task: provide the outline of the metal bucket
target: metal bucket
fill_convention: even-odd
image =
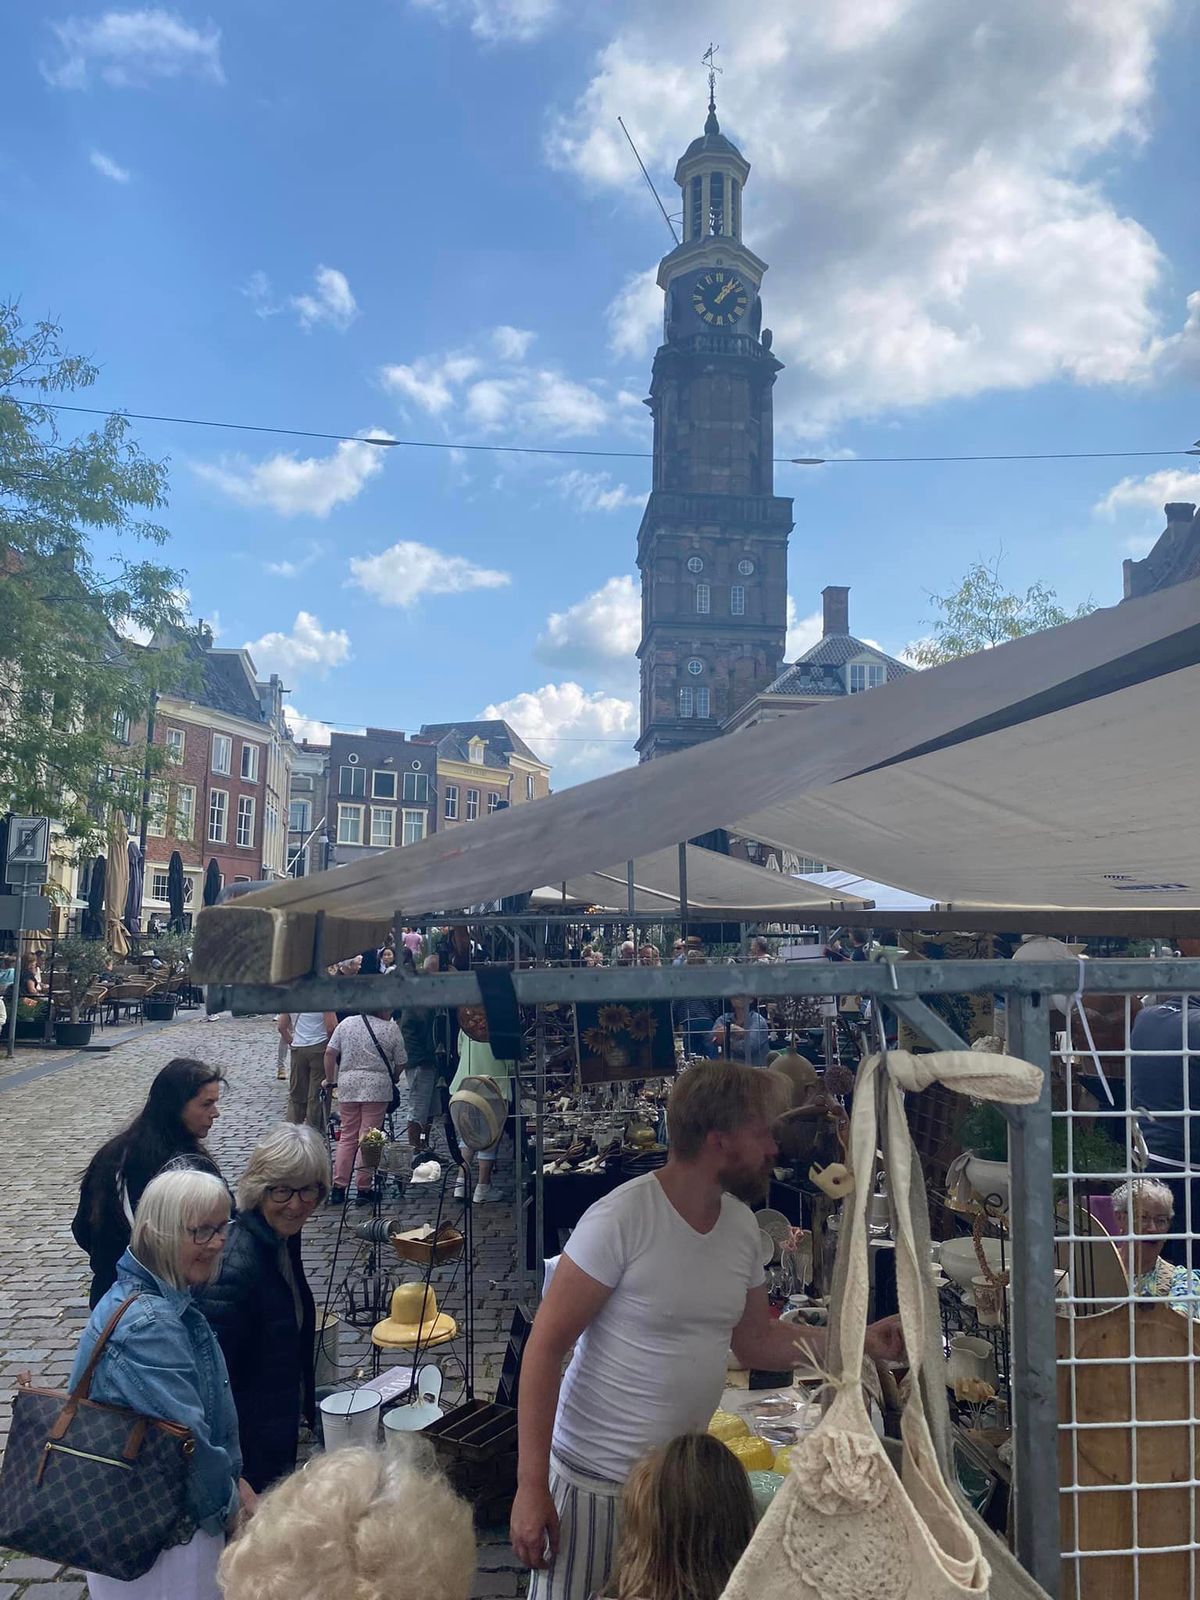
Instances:
[[[323,1399],[320,1403],[325,1450],[329,1451],[348,1446],[372,1447],[378,1443],[379,1418],[382,1401],[378,1391],[361,1388],[353,1391],[340,1391]]]
[[[341,1319],[336,1312],[326,1312],[318,1315],[315,1348],[314,1384],[317,1389],[335,1386],[339,1380],[340,1336]]]

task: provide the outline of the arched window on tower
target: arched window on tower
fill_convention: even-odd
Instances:
[[[702,236],[702,178],[699,174],[691,178],[690,193],[689,224],[688,234],[689,238],[698,239]]]
[[[698,583],[695,588],[695,609],[698,614],[710,614],[711,597],[710,586],[706,583]]]
[[[710,233],[715,236],[720,235],[725,231],[724,224],[724,174],[714,171],[710,176]]]
[[[741,215],[740,206],[741,186],[737,178],[730,178],[730,193],[731,233],[734,238],[741,239]]]

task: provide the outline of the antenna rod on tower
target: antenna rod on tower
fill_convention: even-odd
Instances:
[[[636,159],[647,184],[670,231],[674,244],[678,245],[680,241],[673,224],[649,175],[635,144],[626,127],[622,118],[618,116],[618,121]]]

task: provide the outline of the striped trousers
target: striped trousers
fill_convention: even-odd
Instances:
[[[559,1516],[559,1553],[548,1570],[532,1572],[528,1600],[587,1600],[596,1595],[604,1595],[615,1561],[620,1530],[620,1501],[623,1485],[583,1474],[552,1455],[549,1487]]]

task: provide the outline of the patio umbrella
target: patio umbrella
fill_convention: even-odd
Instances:
[[[144,858],[140,845],[130,838],[127,849],[128,869],[129,879],[123,920],[128,933],[136,939],[140,934],[140,930],[144,877]]]
[[[81,920],[83,937],[90,940],[102,940],[104,935],[104,906],[106,871],[106,857],[101,854],[96,857],[92,865],[88,888],[86,909]]]
[[[176,850],[169,856],[167,894],[169,909],[169,927],[172,932],[179,933],[183,932],[184,902],[184,875],[181,854]]]
[[[106,929],[107,942],[114,957],[121,958],[129,953],[129,943],[123,922],[129,883],[128,831],[122,813],[114,809],[110,822],[108,859],[105,885]]]
[[[221,874],[215,858],[211,858],[206,871],[203,888],[203,905],[206,907],[215,905],[221,892]]]

